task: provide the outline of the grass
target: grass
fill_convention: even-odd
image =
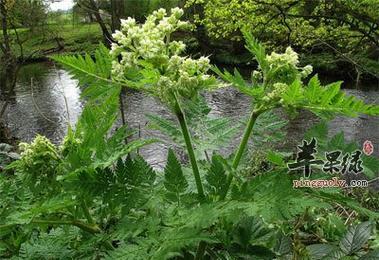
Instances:
[[[33,31],[23,28],[16,29],[19,37],[23,44],[22,44],[24,56],[31,59],[35,59],[42,58],[53,53],[50,52],[58,47],[57,38],[64,47],[60,52],[71,53],[76,53],[87,52],[91,53],[102,40],[102,34],[98,24],[94,23],[92,24],[65,24],[61,25],[57,24],[52,24],[38,28]],[[12,38],[12,49],[16,56],[20,56],[21,54],[20,48],[15,40],[16,36],[14,31],[9,31]]]

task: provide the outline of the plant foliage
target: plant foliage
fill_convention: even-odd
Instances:
[[[229,119],[212,117],[205,101],[199,97],[198,90],[204,90],[211,79],[206,73],[209,61],[204,58],[198,61],[174,55],[183,45],[171,42],[168,36],[180,25],[181,10],[174,9],[169,17],[162,9],[147,18],[146,24],[140,26],[131,18],[123,22],[124,32],[117,32],[119,46],[113,46],[111,56],[103,45],[94,57],[56,57],[84,86],[87,103],[76,126],[68,129],[68,133],[61,145],[55,145],[40,135],[30,144],[21,144],[22,152],[19,159],[8,165],[6,174],[0,174],[0,257],[18,259],[306,259],[339,259],[343,257],[373,259],[378,255],[378,239],[374,237],[379,216],[339,190],[293,189],[293,182],[297,176],[288,173],[284,166],[288,160],[281,152],[270,151],[264,161],[271,166],[269,170],[256,172],[253,176],[240,163],[246,152],[251,133],[258,127],[254,141],[268,142],[272,139],[264,137],[270,132],[279,132],[284,123],[271,113],[274,108],[284,108],[293,114],[300,109],[308,109],[319,115],[343,114],[351,116],[360,113],[375,115],[379,114],[377,106],[364,104],[355,98],[345,96],[336,83],[323,87],[315,76],[304,86],[302,79],[310,74],[310,66],[298,67],[298,55],[289,47],[284,54],[266,54],[264,48],[249,33],[245,33],[248,48],[255,56],[260,65],[259,70],[253,72],[252,83],[247,83],[236,69],[234,74],[214,69],[219,75],[243,93],[252,97],[253,106],[246,124]],[[149,117],[153,126],[170,136],[180,146],[185,147],[191,167],[179,159],[173,149],[169,149],[165,168],[161,170],[152,168],[138,153],[139,149],[155,140],[129,139],[133,131],[126,127],[114,128],[118,115],[120,89],[127,81],[140,90],[157,96],[168,106],[176,117],[179,127],[173,122],[153,115]],[[326,125],[319,125],[310,134],[320,136],[322,149],[337,146],[347,150],[351,149],[340,134],[328,141]],[[149,40],[161,45],[162,53],[153,49],[143,50],[152,43],[139,41],[143,30],[147,31]],[[241,127],[246,127],[237,150],[230,148],[230,142]],[[180,61],[178,66],[167,68],[173,58]],[[221,156],[219,149],[230,149],[226,156]],[[373,171],[377,163],[371,161],[367,167]],[[338,214],[336,209],[342,209],[348,215]],[[122,69],[121,79],[114,73]],[[343,223],[354,222],[346,229]],[[161,81],[171,83],[166,87]],[[135,42],[127,41],[135,36]]]

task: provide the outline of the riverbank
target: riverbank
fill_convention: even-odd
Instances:
[[[52,24],[43,26],[32,31],[24,28],[20,28],[15,31],[10,31],[14,40],[12,43],[12,51],[14,55],[25,62],[29,62],[46,60],[49,55],[60,52],[69,53],[78,53],[91,52],[96,49],[98,44],[102,41],[102,34],[98,24],[96,23],[92,23],[90,24],[65,24],[61,25],[57,24]]]
[[[13,145],[17,144],[18,140],[15,136],[12,135],[10,130],[5,124],[0,121],[0,143],[6,143],[12,145]]]
[[[102,33],[98,23],[91,23],[67,24],[62,25],[56,24],[51,24],[43,26],[32,31],[30,29],[22,28],[8,32],[12,35],[13,40],[12,45],[12,51],[17,59],[23,63],[39,62],[48,60],[50,55],[61,53],[69,54],[88,53],[92,54],[103,39]],[[379,62],[375,62],[367,58],[363,59],[364,54],[349,57],[331,52],[324,52],[320,53],[305,53],[301,54],[302,65],[313,64],[315,72],[328,78],[335,78],[344,81],[347,88],[356,88],[358,85],[368,89],[379,89],[379,79],[377,73],[379,70]],[[241,70],[251,71],[255,65],[250,54],[246,52],[242,45],[237,48],[239,51],[235,53],[235,43],[228,41],[216,41],[209,39],[205,42],[199,40],[191,33],[180,33],[174,36],[179,40],[183,40],[186,44],[188,54],[196,56],[200,53],[203,55],[209,56],[213,63],[221,67],[228,67],[232,68],[237,67]]]

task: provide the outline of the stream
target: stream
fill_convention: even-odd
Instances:
[[[58,144],[66,134],[68,122],[74,125],[80,114],[84,104],[80,97],[80,91],[77,80],[71,78],[67,71],[57,67],[52,63],[46,62],[25,65],[20,69],[14,90],[1,97],[0,102],[8,101],[8,106],[4,116],[7,124],[12,134],[22,141],[31,141],[38,134],[44,135],[51,139],[54,143]],[[138,129],[140,137],[159,137],[167,142],[157,143],[143,149],[141,153],[149,163],[158,167],[163,167],[167,153],[167,149],[173,145],[161,133],[146,128],[147,120],[144,114],[155,114],[169,118],[170,114],[168,110],[153,98],[137,92],[127,92],[124,97],[124,102],[127,106],[126,119],[130,127]],[[356,141],[361,145],[366,140],[371,140],[374,145],[374,155],[379,156],[379,117],[360,116],[356,118],[337,117],[329,123],[330,136],[343,130],[348,141]],[[235,120],[240,120],[243,116],[248,114],[250,103],[249,98],[230,88],[226,88],[205,94],[212,110],[211,114],[215,116],[228,117]],[[287,127],[286,147],[296,152],[296,145],[300,142],[305,131],[318,121],[311,113],[301,113],[298,118],[290,121]],[[375,90],[364,91],[355,89],[346,89],[345,91],[367,102],[379,104],[379,95],[378,86]],[[237,145],[239,139],[235,138],[232,145]]]

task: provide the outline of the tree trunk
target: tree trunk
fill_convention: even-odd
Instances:
[[[11,56],[10,40],[9,38],[8,31],[7,12],[5,4],[6,0],[0,0],[0,11],[2,26],[3,39],[4,41],[1,47],[2,51],[3,51],[5,60],[7,60],[12,57]]]
[[[111,12],[112,18],[111,16],[112,24],[112,31],[119,30],[120,30],[121,24],[121,18],[125,17],[124,16],[124,1],[122,0],[111,0]]]
[[[94,16],[102,31],[104,39],[104,43],[109,47],[110,46],[112,41],[113,41],[112,36],[107,27],[105,23],[100,14],[100,11],[95,1],[96,0],[88,0],[88,2],[83,1],[79,2],[79,6],[82,5],[86,9],[92,12]]]

